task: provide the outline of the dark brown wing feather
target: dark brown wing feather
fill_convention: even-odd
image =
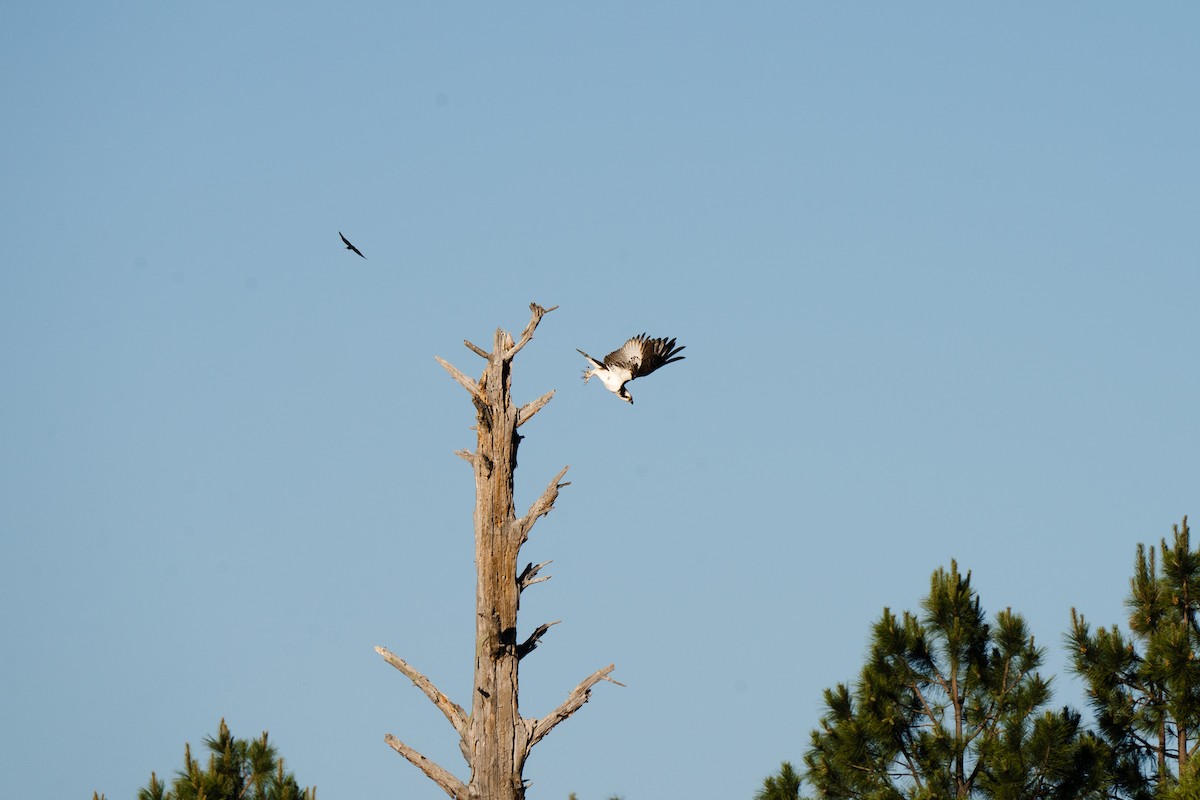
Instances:
[[[682,346],[676,347],[676,338],[649,338],[643,333],[628,340],[622,347],[606,356],[604,360],[605,365],[611,368],[619,366],[630,370],[632,379],[649,374],[665,365],[686,358],[677,354],[685,348]]]

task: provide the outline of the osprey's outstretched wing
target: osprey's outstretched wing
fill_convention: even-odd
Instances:
[[[662,366],[685,358],[678,354],[684,347],[676,347],[676,339],[658,338],[650,339],[644,333],[630,339],[618,349],[610,353],[600,362],[581,350],[577,350],[592,366],[584,370],[583,379],[586,383],[590,377],[598,377],[607,389],[626,402],[632,404],[633,398],[626,387],[627,383],[640,376],[648,375]]]
[[[366,258],[339,230],[339,235],[346,246],[346,249],[350,250],[365,259]]]
[[[650,374],[662,366],[686,358],[677,354],[686,347],[676,347],[676,338],[648,338],[644,333],[630,339],[620,348],[607,355],[604,360],[605,366],[611,369],[620,368],[629,370],[631,376],[629,380]]]

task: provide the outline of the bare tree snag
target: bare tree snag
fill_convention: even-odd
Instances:
[[[518,408],[511,399],[511,362],[531,340],[543,316],[551,310],[531,303],[531,319],[516,343],[508,332],[497,329],[491,352],[464,340],[465,346],[488,363],[477,382],[440,357],[436,360],[469,394],[476,410],[477,449],[455,451],[474,469],[476,485],[474,523],[477,576],[475,669],[470,714],[437,689],[431,681],[399,657],[379,646],[376,651],[421,689],[450,722],[460,739],[460,748],[472,772],[468,785],[393,736],[385,736],[385,742],[426,774],[455,800],[523,800],[525,795],[524,764],[533,746],[588,701],[592,687],[601,680],[617,683],[609,677],[615,665],[604,667],[581,682],[558,708],[542,719],[520,717],[518,698],[518,668],[520,660],[534,650],[555,621],[540,625],[518,643],[517,620],[521,591],[550,577],[537,574],[548,562],[527,565],[518,575],[518,553],[537,521],[552,510],[568,468],[561,469],[522,518],[516,515],[513,497],[513,479],[521,437],[516,429],[530,420],[553,398],[553,390]]]

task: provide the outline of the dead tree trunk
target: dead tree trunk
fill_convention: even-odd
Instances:
[[[520,660],[535,648],[553,622],[541,624],[522,641],[518,641],[517,615],[521,591],[550,577],[537,574],[547,564],[528,565],[517,574],[518,554],[536,521],[552,509],[567,468],[562,468],[523,517],[516,517],[513,495],[513,479],[520,437],[516,430],[536,414],[553,396],[553,390],[522,407],[513,406],[511,395],[511,367],[514,357],[530,340],[547,309],[531,303],[532,317],[516,344],[508,332],[498,328],[490,353],[466,340],[464,345],[488,362],[479,381],[472,380],[444,360],[437,360],[470,395],[476,409],[477,448],[456,453],[473,466],[476,484],[475,527],[475,557],[477,570],[475,671],[470,714],[437,689],[428,678],[383,647],[375,648],[385,659],[413,681],[444,714],[459,736],[461,751],[472,773],[468,784],[389,734],[386,741],[456,800],[524,800],[523,766],[533,746],[587,701],[592,687],[601,680],[611,681],[612,664],[586,677],[556,710],[542,718],[522,718],[518,707],[518,669]]]

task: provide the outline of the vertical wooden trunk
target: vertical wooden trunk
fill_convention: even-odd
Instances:
[[[601,680],[618,683],[610,677],[614,664],[595,671],[578,684],[558,707],[542,718],[521,718],[518,699],[518,667],[520,659],[534,649],[554,621],[537,626],[523,642],[517,642],[517,615],[521,590],[549,578],[537,574],[547,564],[530,564],[517,575],[518,554],[536,521],[552,510],[567,469],[561,469],[522,518],[515,514],[513,491],[520,426],[529,421],[553,397],[553,390],[522,407],[514,407],[511,396],[511,360],[531,339],[543,315],[551,310],[531,303],[532,318],[516,344],[504,330],[497,330],[491,353],[464,341],[469,350],[488,361],[482,377],[476,382],[439,357],[438,361],[469,394],[477,412],[477,446],[475,452],[457,451],[473,468],[475,477],[476,641],[473,690],[469,715],[413,666],[383,647],[375,647],[381,656],[407,677],[438,707],[459,737],[460,749],[472,772],[466,785],[453,773],[388,733],[384,741],[427,775],[454,800],[524,800],[523,767],[532,747],[588,701],[593,686]]]
[[[519,800],[525,796],[521,773],[528,739],[519,711],[518,690],[517,614],[519,598],[516,567],[521,542],[516,523],[513,477],[520,436],[516,433],[518,414],[511,400],[511,363],[502,357],[514,344],[506,332],[498,329],[487,368],[479,383],[482,402],[477,401],[478,445],[476,451],[475,553],[477,574],[476,613],[475,691],[469,728],[472,772],[469,797],[490,800]]]

